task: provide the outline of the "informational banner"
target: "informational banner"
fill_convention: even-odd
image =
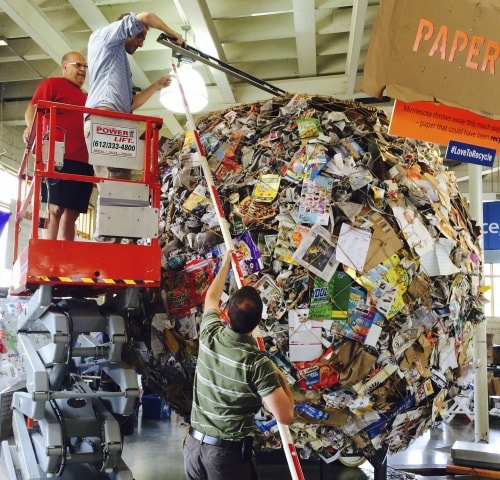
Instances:
[[[499,200],[494,202],[487,202],[483,203],[483,224],[484,246],[484,250],[500,250],[500,204]]]
[[[371,37],[365,66],[362,90],[372,96],[381,98],[385,87],[387,96],[408,102],[431,101],[469,110],[484,116],[500,119],[500,97],[498,93],[500,61],[500,39],[499,35],[500,11],[498,0],[381,0]]]
[[[492,168],[495,158],[495,150],[478,146],[454,141],[450,141],[447,148],[445,156],[446,159],[479,165]]]
[[[425,101],[407,103],[402,101],[396,100],[391,118],[389,132],[393,135],[413,138],[446,146],[451,141],[456,141],[468,144],[494,149],[497,155],[500,155],[500,120],[493,120],[471,112],[470,111]]]

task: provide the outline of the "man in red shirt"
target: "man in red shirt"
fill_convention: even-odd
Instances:
[[[48,178],[48,202],[49,217],[47,239],[74,240],[75,236],[75,223],[80,213],[86,213],[93,187],[93,182],[81,182]],[[25,119],[27,126],[24,132],[24,139],[27,143],[34,122],[37,102],[41,100],[81,106],[85,106],[87,95],[80,89],[85,81],[88,66],[82,54],[78,52],[69,52],[62,57],[62,77],[54,77],[43,80],[37,88],[25,113]],[[83,131],[83,113],[58,109],[56,139],[60,141],[64,140],[64,162],[61,172],[71,174],[94,176],[93,168],[88,162],[88,154]],[[48,131],[48,118],[44,118],[43,125],[44,136]]]

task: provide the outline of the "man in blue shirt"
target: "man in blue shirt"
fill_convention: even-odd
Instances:
[[[131,113],[145,103],[157,91],[169,85],[171,77],[167,75],[162,77],[143,90],[135,94],[133,91],[132,74],[127,55],[133,55],[138,48],[142,47],[149,29],[154,28],[160,30],[180,45],[185,44],[181,34],[177,33],[168,26],[154,13],[144,12],[136,14],[131,12],[120,16],[118,20],[95,31],[90,37],[88,46],[89,90],[86,107],[125,113]],[[124,168],[95,166],[96,175],[100,177],[111,177],[125,179],[131,179],[131,171]],[[91,153],[91,124],[87,115],[84,131],[88,149]]]
[[[116,21],[95,31],[90,37],[88,47],[88,58],[90,85],[86,106],[88,107],[127,113],[131,113],[142,105],[157,91],[169,85],[170,81],[170,76],[163,76],[142,91],[134,95],[132,88],[132,73],[128,61],[127,54],[133,55],[138,48],[142,47],[149,29],[154,28],[160,30],[168,36],[172,38],[180,45],[185,45],[181,35],[170,28],[155,14],[147,12],[124,14]]]

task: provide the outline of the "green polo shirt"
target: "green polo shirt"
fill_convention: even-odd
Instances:
[[[262,398],[270,394],[281,385],[273,364],[267,353],[260,350],[253,336],[238,334],[221,322],[218,310],[213,309],[206,312],[201,321],[198,357],[193,392],[193,402],[191,416],[191,424],[193,428],[208,435],[229,440],[238,440],[252,434],[255,414],[262,405]]]

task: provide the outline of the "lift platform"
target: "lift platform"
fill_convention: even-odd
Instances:
[[[122,352],[128,341],[127,316],[138,304],[143,289],[159,287],[161,275],[161,251],[158,240],[160,193],[158,174],[158,132],[162,125],[160,118],[124,114],[49,102],[39,102],[34,126],[18,172],[19,187],[15,221],[13,280],[10,295],[27,295],[31,298],[17,321],[18,347],[26,373],[26,390],[14,392],[12,404],[15,445],[2,441],[2,456],[9,470],[10,480],[35,480],[56,477],[67,479],[94,478],[113,480],[133,480],[132,474],[121,458],[124,436],[133,432],[133,414],[140,395],[136,371],[122,360]],[[41,201],[42,182],[48,181],[73,180],[93,183],[97,196],[96,235],[85,241],[47,240],[39,227],[44,208]],[[64,144],[56,140],[57,118],[63,110],[90,115],[89,142],[89,162],[97,169],[123,169],[128,173],[120,177],[71,175],[60,173]],[[107,300],[99,304],[96,298],[103,295]],[[48,134],[41,129],[48,124]]]
[[[16,295],[31,291],[42,285],[53,285],[55,294],[63,296],[75,292],[93,294],[108,293],[132,286],[158,287],[160,278],[160,248],[158,244],[158,223],[160,196],[157,161],[158,143],[158,131],[162,125],[162,119],[158,118],[87,109],[78,106],[64,105],[64,110],[91,114],[95,152],[90,152],[90,163],[101,166],[121,166],[140,173],[132,180],[124,180],[63,174],[58,171],[56,155],[58,147],[54,137],[35,143],[34,156],[31,147],[26,148],[18,174],[19,183],[14,244],[14,257],[13,280],[10,293]],[[99,197],[97,222],[106,237],[131,238],[146,238],[146,242],[125,244],[90,241],[79,242],[43,239],[40,235],[39,223],[42,215],[40,197],[43,181],[63,179],[90,182],[103,191]],[[49,115],[51,128],[55,130],[57,115],[61,113],[62,105],[43,101],[38,104],[38,111]],[[21,221],[28,216],[32,216],[31,229],[27,246],[20,252]],[[43,137],[42,122],[37,122],[31,139]],[[132,143],[123,143],[125,139]],[[125,145],[127,150],[120,150]]]

